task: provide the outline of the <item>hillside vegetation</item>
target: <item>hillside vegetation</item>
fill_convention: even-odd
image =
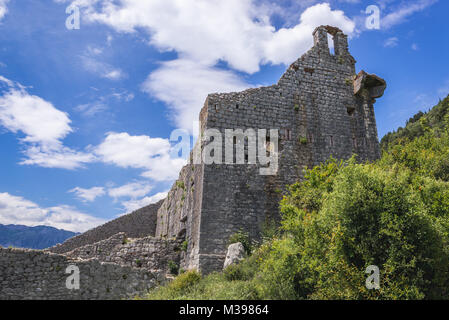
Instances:
[[[449,293],[449,96],[426,114],[420,113],[409,121],[406,127],[388,135],[382,141],[383,157],[375,163],[357,164],[355,157],[347,161],[330,160],[322,165],[306,171],[304,180],[291,186],[281,202],[282,222],[279,228],[266,230],[263,241],[253,245],[251,255],[237,266],[231,266],[221,273],[216,273],[203,277],[194,271],[182,274],[166,286],[153,291],[144,299],[448,299]],[[368,290],[365,286],[367,275],[364,270],[372,264],[380,268],[380,290]]]

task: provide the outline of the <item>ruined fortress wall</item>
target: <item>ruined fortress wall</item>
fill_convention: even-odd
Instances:
[[[280,220],[278,204],[286,187],[301,179],[304,167],[313,167],[331,158],[346,159],[357,153],[359,161],[376,160],[380,155],[373,105],[376,97],[381,96],[386,85],[382,79],[362,72],[356,75],[354,58],[349,54],[347,37],[338,29],[323,25],[313,32],[314,46],[290,66],[276,85],[258,88],[235,93],[209,94],[200,113],[200,130],[203,134],[208,129],[217,129],[222,135],[222,163],[225,163],[225,129],[279,130],[279,167],[276,175],[264,176],[260,174],[260,164],[236,164],[188,165],[182,169],[179,178],[158,212],[156,236],[169,239],[176,237],[184,239],[188,244],[187,252],[181,260],[182,266],[187,269],[196,268],[206,273],[222,268],[230,235],[242,230],[249,233],[251,238],[258,239],[265,224]],[[333,35],[334,53],[329,51],[328,34]],[[195,146],[203,151],[210,142],[202,140]]]
[[[187,249],[186,253],[182,253],[181,267],[185,269],[192,269],[198,267],[198,254],[200,238],[200,216],[203,192],[203,175],[204,165],[199,164],[197,165],[189,164],[182,169],[178,179],[173,186],[158,212],[156,232],[156,236],[165,239],[171,239],[175,238],[187,244]]]
[[[65,256],[37,250],[11,249],[0,249],[0,300],[113,300],[131,297],[144,293],[158,284],[155,274],[143,269],[139,269],[108,263],[103,263],[96,260],[83,260],[71,259]],[[76,265],[80,271],[80,290],[67,290],[66,283],[68,275],[64,272],[69,265]]]
[[[340,159],[346,159],[357,153],[360,160],[373,160],[379,157],[377,132],[371,98],[363,99],[354,95],[355,61],[347,49],[347,38],[343,33],[321,27],[314,32],[314,47],[289,67],[276,86],[248,90],[238,93],[208,95],[205,114],[205,127],[219,129],[224,138],[226,129],[279,129],[280,135],[279,173],[275,176],[260,176],[257,165],[205,165],[203,179],[203,196],[200,215],[200,242],[198,268],[204,272],[208,272],[221,269],[225,257],[227,241],[232,234],[241,229],[250,233],[253,238],[258,237],[265,221],[270,217],[278,216],[277,204],[286,185],[296,182],[301,177],[303,166],[311,167],[325,161],[331,156]],[[327,39],[328,31],[334,34],[335,54],[330,54]]]
[[[46,250],[55,253],[63,253],[71,251],[77,248],[103,240],[107,239],[116,234],[123,232],[129,237],[134,238],[138,238],[155,235],[157,214],[157,211],[163,203],[162,199],[158,203],[147,206],[131,213],[118,218],[103,225],[90,230],[82,234],[69,239],[62,244],[52,247]]]
[[[184,253],[181,240],[172,239],[170,240],[160,238],[148,237],[137,239],[128,239],[125,233],[120,233],[108,239],[92,244],[81,247],[66,253],[64,255],[73,259],[95,259],[101,262],[109,262],[123,266],[127,266],[135,268],[143,268],[157,274],[162,278],[169,272],[169,264],[171,262],[179,266],[181,257]]]
[[[188,241],[188,250],[181,263],[188,268],[197,268],[206,273],[222,268],[229,237],[239,230],[247,231],[253,239],[259,238],[264,225],[272,220],[279,220],[278,204],[287,185],[294,183],[302,177],[303,167],[311,167],[325,161],[332,156],[339,159],[346,159],[357,153],[359,160],[374,160],[380,156],[373,106],[372,88],[365,88],[365,78],[357,78],[355,71],[355,59],[349,54],[347,38],[340,30],[325,25],[314,30],[314,47],[292,64],[276,85],[248,90],[238,93],[210,94],[200,114],[201,133],[208,129],[218,129],[224,138],[226,129],[255,129],[279,129],[279,169],[276,175],[264,176],[259,173],[260,164],[239,165],[235,164],[189,165],[182,169],[180,176],[158,212],[156,236],[165,238],[180,237]],[[328,34],[332,34],[334,41],[334,54],[329,53]],[[200,147],[203,151],[208,142],[201,141]],[[223,143],[222,162],[225,162],[224,139]],[[356,95],[355,80],[360,87]]]

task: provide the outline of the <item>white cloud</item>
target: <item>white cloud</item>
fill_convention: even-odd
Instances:
[[[120,68],[116,68],[109,64],[98,60],[98,58],[87,55],[81,57],[82,64],[86,70],[90,72],[98,75],[103,78],[111,80],[119,80],[125,77],[126,75]]]
[[[105,221],[80,212],[73,208],[68,206],[58,206],[46,208],[42,208],[33,202],[20,197],[11,195],[8,193],[0,193],[0,224],[17,224],[29,226],[36,226],[43,225],[76,232],[83,232],[107,222]]]
[[[110,188],[108,191],[109,196],[113,198],[121,198],[126,197],[134,199],[145,196],[153,189],[153,186],[149,184],[150,183],[143,181],[139,181],[141,182],[134,182],[121,186],[122,187]]]
[[[179,171],[186,162],[185,160],[177,158],[174,159],[170,157],[170,152],[171,148],[170,143],[167,139],[157,138],[153,138],[144,135],[140,136],[132,136],[127,133],[112,133],[107,134],[106,138],[100,145],[95,148],[94,152],[103,162],[113,164],[119,167],[126,168],[132,168],[145,169],[146,171],[142,176],[158,181],[164,181],[176,179]]]
[[[24,151],[26,158],[21,161],[20,164],[25,165],[35,165],[46,168],[55,168],[71,170],[84,167],[85,164],[95,161],[95,157],[92,154],[74,150],[63,145],[59,145],[55,148],[47,148],[41,145],[36,145],[30,146]]]
[[[384,47],[390,47],[388,48],[396,47],[398,45],[399,39],[396,37],[390,37],[392,38],[388,38],[384,43]]]
[[[157,70],[150,75],[142,87],[144,91],[151,94],[168,105],[173,112],[176,124],[182,128],[188,129],[192,129],[193,122],[198,120],[198,115],[208,94],[214,92],[227,92],[244,90],[250,86],[243,81],[232,72],[211,67],[199,64],[190,60],[184,60],[180,59],[163,63],[162,67]]]
[[[416,1],[409,1],[402,3],[400,7],[396,10],[388,14],[383,18],[381,20],[381,28],[388,29],[392,27],[405,21],[409,17],[415,13],[422,11],[428,7],[439,1],[437,0],[420,0]]]
[[[73,131],[70,125],[71,121],[67,114],[57,109],[49,102],[39,97],[31,95],[19,84],[0,76],[0,83],[7,86],[6,94],[0,95],[0,125],[14,133],[21,132],[25,137],[21,139],[25,147],[24,153],[25,157],[20,163],[24,165],[35,165],[47,168],[75,169],[95,161],[101,161],[124,168],[134,168],[143,169],[145,177],[158,181],[165,181],[175,179],[178,172],[185,163],[183,159],[171,159],[170,154],[170,142],[166,139],[149,137],[144,135],[140,136],[132,136],[127,133],[108,133],[104,141],[96,147],[89,147],[89,152],[77,151],[63,145],[62,140]],[[112,93],[109,97],[121,101],[129,101],[134,98],[134,94],[125,91]],[[99,111],[91,106],[82,107],[78,106],[79,111],[91,113]],[[98,102],[106,101],[105,98]]]
[[[182,1],[152,0],[148,1],[134,0],[122,0],[114,2],[103,0],[78,2],[87,6],[85,13],[87,21],[106,24],[117,31],[131,33],[140,28],[146,29],[150,37],[150,43],[161,51],[173,50],[179,53],[182,59],[187,59],[206,65],[213,66],[220,60],[227,61],[231,68],[248,73],[257,72],[261,63],[291,63],[311,46],[311,33],[314,28],[322,24],[331,24],[350,34],[354,31],[355,24],[340,11],[331,9],[328,3],[317,4],[305,10],[301,15],[299,23],[293,27],[276,30],[270,21],[269,12],[266,6],[259,6],[252,0],[186,0]]]
[[[158,157],[153,158],[148,168],[149,170],[143,173],[142,172],[142,177],[148,178],[157,181],[169,181],[177,179],[179,175],[179,171],[186,165],[186,160],[179,158],[174,158],[176,159],[171,158],[167,155],[163,155]]]
[[[7,7],[7,2],[8,4],[9,0],[0,0],[0,20],[5,16],[8,10]]]
[[[266,42],[264,47],[265,53],[265,60],[277,64],[289,64],[291,63],[310,48],[313,44],[312,33],[317,26],[324,25],[330,25],[338,27],[345,33],[351,35],[355,29],[355,23],[346,16],[343,11],[331,9],[328,3],[321,3],[308,8],[301,14],[300,23],[291,28],[283,28],[273,33],[269,41]]]
[[[83,201],[84,202],[93,202],[98,197],[105,195],[106,193],[103,187],[93,187],[89,189],[79,188],[81,187],[77,187],[69,191],[71,193],[75,193],[77,197]]]
[[[98,154],[105,163],[111,163],[123,168],[146,168],[153,157],[163,154],[168,154],[170,147],[169,141],[161,138],[151,138],[147,136],[132,136],[127,133],[116,133],[112,132],[107,134],[105,140],[96,148],[95,153]]]
[[[126,201],[122,203],[127,213],[131,212],[146,206],[157,202],[167,197],[168,192],[161,192],[149,197],[145,197],[141,199],[135,200]]]
[[[312,30],[322,24],[331,24],[341,28],[346,34],[353,34],[356,24],[344,15],[344,11],[332,10],[328,3],[317,4],[305,10],[293,27],[276,30],[270,21],[270,14],[281,11],[279,5],[265,2],[261,3],[251,0],[186,0],[182,1],[168,0],[120,0],[116,1],[102,0],[78,0],[76,4],[86,7],[83,16],[87,22],[95,22],[105,24],[119,32],[132,33],[138,30],[146,30],[150,44],[161,51],[177,51],[180,60],[164,62],[161,67],[150,75],[143,86],[144,90],[167,104],[173,112],[176,125],[186,129],[191,129],[193,120],[197,120],[206,95],[211,92],[239,91],[250,86],[232,71],[214,68],[219,61],[225,61],[231,69],[248,73],[258,72],[261,64],[289,64],[309,49],[312,44]],[[316,1],[308,1],[300,6],[313,3]]]
[[[45,145],[55,145],[68,134],[72,131],[69,117],[63,112],[57,109],[50,103],[37,96],[30,95],[23,90],[11,89],[7,93],[0,97],[0,123],[10,131],[16,133],[20,131],[27,136],[22,140],[32,143],[39,143]]]
[[[98,96],[98,92],[95,92],[93,101],[83,104],[78,105],[74,109],[81,114],[86,117],[91,117],[109,110],[109,105],[112,101],[125,102],[131,102],[134,98],[134,94],[125,90],[115,91],[109,95]],[[91,88],[93,90],[98,91],[98,89]]]
[[[21,163],[27,165],[37,165],[49,168],[57,168],[72,169],[80,167],[84,163],[90,162],[94,159],[92,155],[85,153],[76,151],[64,146],[60,141],[73,131],[70,125],[71,121],[66,113],[59,110],[49,102],[35,95],[30,95],[22,85],[0,76],[0,82],[7,86],[6,92],[0,95],[0,124],[13,133],[17,133],[21,132],[24,136],[21,140],[25,145],[25,149],[24,153],[26,157]]]

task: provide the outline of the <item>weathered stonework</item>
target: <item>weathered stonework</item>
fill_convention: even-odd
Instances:
[[[104,263],[94,259],[87,260],[70,258],[65,256],[37,250],[13,249],[0,249],[0,300],[114,300],[128,298],[143,294],[158,284],[158,275],[142,268],[138,269],[111,263]],[[66,280],[69,275],[64,272],[69,265],[76,265],[80,271],[80,290],[69,290],[66,286]]]
[[[314,46],[290,66],[276,85],[247,90],[240,93],[209,94],[200,115],[200,130],[217,129],[225,136],[225,129],[278,129],[280,134],[279,145],[279,169],[277,175],[263,176],[259,174],[260,165],[254,164],[239,165],[235,164],[189,165],[182,169],[179,179],[175,184],[158,212],[156,237],[184,237],[188,243],[187,253],[181,263],[185,269],[198,269],[205,273],[221,269],[225,258],[228,239],[234,233],[240,230],[248,232],[252,238],[257,239],[266,221],[279,219],[278,203],[286,186],[301,179],[304,167],[311,167],[325,161],[330,157],[346,159],[357,153],[359,161],[374,160],[380,157],[380,152],[373,106],[376,98],[381,97],[386,87],[385,80],[361,71],[357,76],[355,69],[355,60],[348,51],[347,37],[337,28],[322,25],[313,32]],[[335,55],[329,52],[328,34],[333,35]],[[203,141],[197,145],[202,151],[209,141]],[[223,164],[226,157],[223,150]]]
[[[172,263],[179,266],[181,256],[183,252],[181,248],[183,243],[180,240],[149,237],[134,239],[127,238],[126,233],[120,233],[108,239],[89,245],[84,246],[63,254],[71,259],[96,259],[102,262],[109,262],[123,266],[127,266],[135,268],[143,268],[154,273],[158,273],[164,276],[170,272],[169,264]]]
[[[128,237],[135,238],[139,238],[149,236],[154,236],[156,227],[157,211],[161,206],[163,201],[159,201],[159,202],[142,208],[131,213],[120,217],[88,231],[75,237],[69,239],[62,244],[57,245],[45,250],[55,253],[65,253],[89,244],[93,244],[102,240],[105,240],[119,233],[124,232]]]
[[[180,261],[184,254],[181,240],[150,237],[135,239],[128,238],[125,233],[119,233],[108,239],[84,246],[63,254],[55,254],[47,251],[19,249],[0,249],[0,300],[45,299],[103,300],[127,298],[144,294],[157,285],[165,282],[170,277],[171,265],[179,267]],[[80,271],[80,290],[68,290],[65,285],[68,275],[64,272],[69,265],[76,265]]]

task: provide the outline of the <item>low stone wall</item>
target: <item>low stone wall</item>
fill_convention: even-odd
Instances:
[[[116,247],[122,245],[128,241],[125,233],[119,233],[105,240],[100,241],[96,243],[83,246],[69,252],[62,254],[69,257],[73,259],[96,259],[102,262],[110,262],[110,256],[116,252]]]
[[[87,245],[76,249],[70,252],[63,254],[70,258],[75,259],[79,258],[86,259],[96,259],[103,262],[111,262],[116,264],[138,268],[143,268],[150,271],[164,274],[169,272],[169,263],[179,265],[180,261],[180,257],[183,253],[181,247],[183,241],[174,239],[168,240],[159,238],[149,237],[137,239],[128,239],[124,233],[120,233],[110,238],[91,245]]]
[[[173,239],[169,240],[151,237],[138,239],[129,243],[116,247],[115,250],[108,261],[123,265],[131,266],[137,268],[142,268],[159,273],[170,273],[170,264],[176,264],[179,268],[181,256],[185,253],[181,250],[182,241]]]
[[[46,250],[55,253],[65,253],[86,245],[93,244],[106,239],[121,232],[126,233],[127,236],[133,238],[141,238],[155,235],[156,227],[157,212],[163,202],[163,199],[157,203],[150,205],[111,221],[103,225],[88,231],[82,234],[67,240],[62,244],[52,247]]]
[[[143,294],[163,280],[160,275],[148,271],[142,268],[138,269],[126,266],[121,266],[117,264],[101,262],[95,259],[88,260],[74,259],[65,256],[42,251],[18,249],[0,249],[0,300],[114,300],[132,297],[139,294]],[[66,267],[74,265],[80,269],[80,290],[69,290],[66,286],[66,281],[70,274],[66,274]]]

